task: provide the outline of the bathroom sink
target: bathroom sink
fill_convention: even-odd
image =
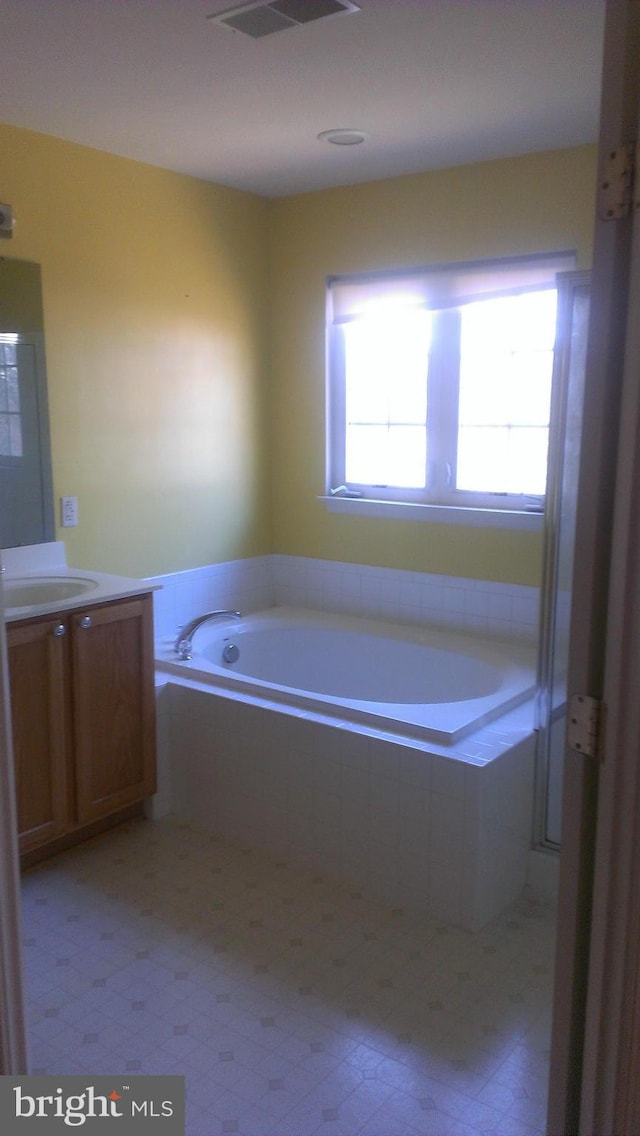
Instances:
[[[5,604],[8,609],[44,605],[68,600],[93,590],[98,586],[96,581],[90,578],[78,576],[36,577],[8,579],[4,583],[4,594]]]

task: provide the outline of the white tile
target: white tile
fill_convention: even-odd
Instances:
[[[398,771],[400,780],[403,784],[427,791],[431,790],[433,764],[435,759],[428,753],[421,749],[412,749],[404,746],[399,755],[399,762]]]
[[[530,638],[537,627],[538,589],[519,586],[307,558],[273,555],[205,567],[162,577],[165,589],[173,592],[173,613],[168,614],[169,601],[158,605],[159,626],[170,634],[173,630],[170,624],[183,622],[207,606],[239,606],[241,610],[259,610],[279,602],[325,610],[365,613],[378,617],[488,631],[509,637]]]
[[[468,766],[463,762],[450,758],[433,756],[431,760],[432,775],[431,786],[433,792],[463,802],[465,798],[468,773]]]
[[[430,861],[435,864],[448,864],[455,862],[463,869],[467,857],[468,839],[468,826],[464,811],[452,798],[433,793],[430,804],[431,809],[430,828]]]

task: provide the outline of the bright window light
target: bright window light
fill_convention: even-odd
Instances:
[[[547,450],[557,298],[555,289],[469,304],[462,311],[456,485],[458,489],[492,493],[543,495],[546,487]]]
[[[575,267],[572,253],[553,257],[448,267],[391,277],[337,278],[329,284],[328,464],[327,492],[340,486],[353,496],[382,500],[519,510],[539,506],[545,493],[557,302],[556,273]]]
[[[399,486],[424,487],[426,482],[426,448],[427,384],[430,331],[429,313],[411,308],[402,310],[394,306],[379,311],[375,318],[370,314],[345,325],[346,412],[345,475],[348,481]]]

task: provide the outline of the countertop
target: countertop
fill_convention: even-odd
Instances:
[[[142,579],[104,573],[67,565],[63,542],[51,542],[47,544],[16,549],[8,549],[3,552],[3,569],[0,586],[4,605],[8,602],[6,594],[11,584],[28,585],[42,580],[72,584],[75,579],[85,581],[84,589],[75,595],[21,606],[4,607],[4,618],[7,623],[48,614],[71,611],[91,605],[148,593],[162,586]]]

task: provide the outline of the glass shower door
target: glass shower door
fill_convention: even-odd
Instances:
[[[589,312],[590,273],[570,273],[559,276],[557,328],[552,395],[548,474],[545,510],[544,559],[541,599],[541,628],[538,667],[537,760],[537,808],[535,844],[557,849],[561,842],[562,789],[566,722],[567,676],[577,492],[581,440],[585,366]]]

